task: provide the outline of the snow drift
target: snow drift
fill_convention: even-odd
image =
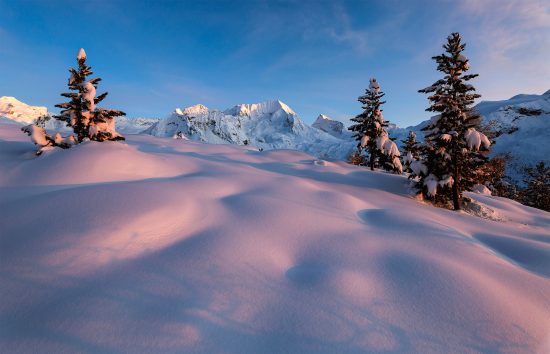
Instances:
[[[34,147],[16,125],[0,124],[0,351],[7,353],[36,352],[128,352],[259,353],[470,352],[549,353],[550,347],[550,214],[501,198],[469,193],[483,210],[491,210],[494,221],[425,205],[407,195],[407,178],[334,162],[323,161],[293,150],[265,151],[234,145],[217,145],[131,134],[126,142],[88,142],[67,150],[55,149],[35,158]]]

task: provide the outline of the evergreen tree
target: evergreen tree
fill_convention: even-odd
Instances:
[[[77,142],[81,142],[85,139],[98,141],[113,140],[124,140],[124,138],[116,132],[114,118],[118,116],[125,116],[124,112],[112,109],[96,108],[96,105],[104,99],[108,93],[106,92],[96,97],[96,91],[100,78],[87,79],[88,76],[93,74],[91,67],[86,64],[86,52],[81,48],[78,53],[77,57],[78,69],[70,68],[71,75],[68,81],[68,87],[72,92],[60,94],[70,99],[70,101],[65,103],[57,104],[56,107],[61,108],[60,115],[54,116],[55,119],[66,122],[67,126],[72,127],[76,136]]]
[[[368,165],[372,171],[376,167],[380,166],[386,169],[401,173],[402,169],[399,158],[400,154],[395,144],[389,137],[386,128],[389,124],[384,119],[381,107],[385,102],[381,100],[385,94],[380,89],[379,84],[374,77],[370,82],[369,86],[364,95],[359,97],[358,101],[362,103],[363,112],[350,120],[357,123],[347,129],[354,132],[353,136],[358,142],[358,148],[360,152],[365,149],[368,151]]]
[[[525,169],[527,176],[524,181],[527,185],[526,189],[522,191],[522,200],[524,204],[530,206],[544,210],[550,211],[550,167],[545,165],[544,161],[540,161],[534,168],[529,168]]]
[[[420,144],[416,140],[416,135],[413,131],[409,131],[407,139],[401,141],[404,147],[403,149],[405,154],[404,155],[403,160],[405,164],[405,172],[411,173],[412,171],[410,167],[411,162],[419,160]]]
[[[423,166],[426,173],[420,173],[416,186],[427,198],[443,204],[452,199],[455,210],[459,210],[461,205],[462,192],[471,188],[479,179],[480,169],[487,159],[479,148],[488,150],[491,144],[487,136],[478,131],[480,122],[480,115],[471,108],[475,99],[481,96],[475,93],[475,88],[467,82],[479,75],[464,73],[470,69],[469,61],[462,53],[465,47],[462,43],[459,33],[453,33],[447,38],[447,42],[443,47],[446,53],[433,57],[437,64],[437,70],[443,73],[444,77],[429,87],[418,91],[431,95],[427,98],[431,104],[427,111],[438,113],[423,130],[425,134],[425,142],[422,146]]]

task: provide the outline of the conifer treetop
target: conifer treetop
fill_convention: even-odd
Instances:
[[[84,49],[85,48],[80,48],[77,54],[77,61],[87,60],[86,59],[86,53]]]

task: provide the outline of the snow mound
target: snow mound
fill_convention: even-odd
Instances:
[[[550,214],[501,198],[469,192],[468,197],[502,217],[499,222],[424,205],[408,195],[406,177],[377,172],[340,162],[314,163],[320,160],[296,150],[258,151],[244,146],[218,145],[144,135],[130,135],[125,142],[85,143],[67,150],[55,149],[33,158],[34,146],[16,125],[0,123],[0,299],[1,352],[163,352],[224,353],[477,352],[547,352],[550,323]]]

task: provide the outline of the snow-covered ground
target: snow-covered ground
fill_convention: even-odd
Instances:
[[[429,206],[408,196],[406,178],[336,162],[323,161],[301,152],[286,150],[260,152],[247,146],[219,145],[142,135],[130,135],[125,142],[85,143],[67,150],[55,149],[35,158],[34,148],[17,125],[0,122],[0,347],[1,353],[116,353],[362,353],[366,352],[467,353],[550,353],[550,214],[498,197],[470,194],[496,221]]]

